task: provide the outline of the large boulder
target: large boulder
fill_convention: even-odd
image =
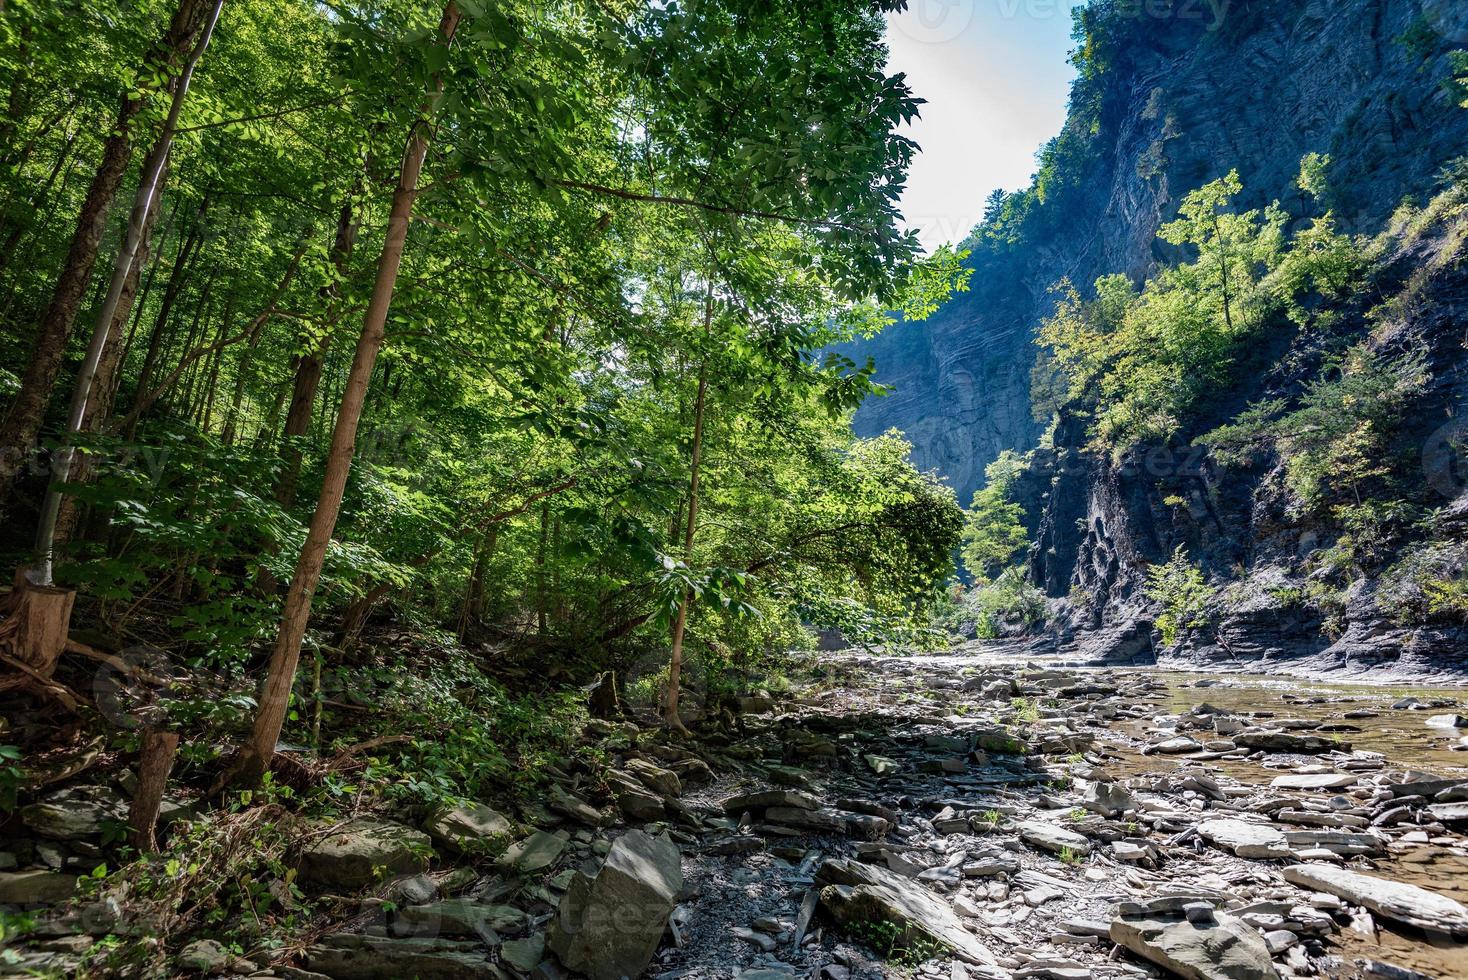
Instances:
[[[681,857],[676,846],[664,838],[656,838],[634,829],[616,840],[594,879],[578,871],[563,898],[550,930],[548,947],[566,968],[595,980],[618,980],[622,977],[638,977],[647,968],[658,946],[682,885]]]
[[[1144,913],[1119,917],[1110,924],[1110,939],[1144,959],[1185,980],[1278,980],[1268,947],[1258,931],[1240,919],[1224,913],[1189,919],[1181,916]]]
[[[967,962],[983,966],[996,966],[996,957],[965,926],[948,905],[921,885],[885,868],[844,859],[825,861],[818,873],[819,901],[840,924],[887,923],[898,930],[895,937],[897,944],[904,945],[922,939],[939,943]]]
[[[433,855],[430,839],[427,835],[406,826],[388,821],[364,818],[350,821],[339,826],[307,848],[302,854],[300,871],[303,881],[317,887],[355,891],[375,883],[380,877],[415,874],[426,870]]]
[[[512,834],[513,827],[508,818],[490,807],[476,803],[467,803],[438,811],[425,825],[424,829],[437,841],[455,850],[466,851]]]
[[[1468,936],[1468,907],[1448,897],[1408,883],[1376,877],[1332,866],[1310,864],[1290,866],[1283,871],[1285,879],[1301,887],[1327,893],[1364,907],[1382,916],[1420,929],[1460,937]]]

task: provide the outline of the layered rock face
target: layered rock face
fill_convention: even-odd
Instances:
[[[1262,206],[1277,198],[1287,210],[1304,206],[1294,182],[1305,153],[1331,153],[1336,215],[1351,230],[1375,233],[1406,195],[1426,192],[1435,173],[1468,144],[1468,119],[1441,86],[1448,64],[1425,62],[1407,40],[1418,26],[1468,38],[1468,14],[1441,0],[1234,0],[1217,22],[1200,4],[1173,4],[1177,13],[1159,17],[1132,13],[1141,3],[1119,4],[1118,23],[1126,38],[1103,82],[1105,94],[1094,154],[1074,189],[1045,206],[1054,212],[1031,239],[1010,247],[980,246],[973,251],[971,288],[923,323],[896,325],[872,341],[853,345],[848,353],[876,358],[879,380],[895,389],[888,397],[868,400],[856,417],[858,434],[874,435],[896,426],[915,443],[915,462],[946,474],[963,502],[983,483],[983,468],[1003,450],[1032,448],[1044,427],[1031,413],[1029,374],[1034,360],[1033,329],[1054,308],[1051,286],[1066,277],[1081,287],[1110,272],[1145,278],[1165,256],[1155,234],[1187,192],[1236,168],[1245,184],[1244,207]]]
[[[1242,208],[1276,202],[1302,222],[1311,208],[1294,182],[1304,154],[1331,155],[1329,206],[1346,231],[1379,236],[1406,198],[1424,204],[1441,185],[1439,173],[1468,147],[1468,116],[1442,84],[1451,73],[1449,50],[1468,46],[1468,6],[1427,0],[1284,1],[1232,3],[1217,30],[1188,16],[1112,16],[1122,40],[1101,77],[1095,139],[1074,183],[1055,192],[1012,242],[975,238],[971,287],[923,324],[899,324],[848,354],[876,357],[879,379],[896,390],[863,406],[855,425],[862,436],[896,427],[909,434],[917,463],[944,473],[964,501],[983,483],[983,468],[1004,449],[1031,450],[1041,442],[1030,390],[1034,330],[1054,307],[1053,285],[1066,278],[1083,290],[1100,275],[1121,272],[1139,282],[1181,257],[1155,237],[1187,192],[1236,168],[1243,182]],[[1419,674],[1442,668],[1461,643],[1460,630],[1401,626],[1380,569],[1363,573],[1330,625],[1305,604],[1278,601],[1306,587],[1305,556],[1332,543],[1339,529],[1291,513],[1278,459],[1226,470],[1200,450],[1141,446],[1119,462],[1087,451],[1089,420],[1062,414],[1019,489],[1033,536],[1031,579],[1053,599],[1052,640],[1114,662],[1163,656],[1240,666],[1281,658],[1315,657],[1321,669],[1391,665]],[[1453,223],[1388,255],[1384,289],[1412,297],[1388,323],[1357,308],[1343,337],[1389,356],[1411,351],[1423,356],[1435,380],[1400,437],[1402,455],[1422,455],[1422,472],[1399,491],[1454,522],[1468,520],[1458,440],[1441,430],[1468,402],[1461,324],[1468,311],[1468,276],[1462,263],[1438,261],[1458,236]],[[1321,342],[1282,334],[1258,339],[1238,383],[1206,418],[1195,419],[1173,444],[1183,446],[1262,398],[1294,397],[1329,368]],[[1157,607],[1142,594],[1147,566],[1166,560],[1180,544],[1216,583],[1242,583],[1213,609],[1207,629],[1164,651],[1152,623]],[[1446,459],[1446,473],[1432,473],[1433,456]]]

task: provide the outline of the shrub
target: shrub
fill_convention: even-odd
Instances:
[[[1202,626],[1206,621],[1206,608],[1215,591],[1207,582],[1201,571],[1190,563],[1183,548],[1179,546],[1168,561],[1149,567],[1145,591],[1148,597],[1162,604],[1163,610],[1155,621],[1166,645],[1174,645],[1183,630]]]

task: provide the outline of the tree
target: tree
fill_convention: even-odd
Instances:
[[[974,494],[965,522],[962,553],[964,565],[975,578],[985,582],[996,577],[1029,545],[1029,537],[1023,523],[1024,510],[1011,496],[1015,481],[1024,473],[1029,460],[1010,450],[1006,450],[985,468],[986,485]]]

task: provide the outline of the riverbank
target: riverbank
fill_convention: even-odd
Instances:
[[[713,719],[689,741],[631,721],[593,721],[585,732],[603,767],[551,773],[539,797],[471,803],[432,816],[383,807],[315,825],[278,811],[279,878],[256,883],[284,900],[252,934],[243,916],[170,938],[165,971],[132,975],[220,973],[289,979],[622,976],[701,980],[914,976],[937,980],[1120,980],[1173,974],[1215,980],[1313,976],[1404,980],[1468,976],[1468,727],[1459,690],[1334,687],[1279,678],[1232,677],[1029,663],[998,647],[988,656],[883,657],[852,653],[812,656],[782,692],[750,692],[739,715]],[[33,928],[9,949],[12,966],[57,974],[110,975],[121,938],[158,932],[138,894],[84,884],[79,901],[28,909]],[[0,875],[6,899],[64,900],[63,884],[101,847],[111,786],[68,786],[20,813],[29,840],[5,845],[19,866]],[[213,841],[242,815],[170,811],[167,835]]]

